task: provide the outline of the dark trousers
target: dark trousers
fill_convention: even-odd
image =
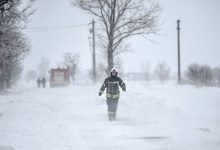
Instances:
[[[116,116],[118,101],[120,99],[113,99],[107,98],[108,113],[108,116],[110,121],[115,120],[116,120]]]

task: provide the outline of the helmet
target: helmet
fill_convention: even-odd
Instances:
[[[116,68],[112,68],[111,71],[111,75],[112,77],[117,76],[118,73]],[[115,73],[112,72],[116,71],[115,72]]]
[[[111,74],[113,71],[117,72],[117,69],[113,67],[111,70]]]

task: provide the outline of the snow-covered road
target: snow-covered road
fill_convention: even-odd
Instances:
[[[18,89],[13,89],[11,94],[0,96],[0,150],[8,150],[12,149],[17,150],[104,150],[166,150],[218,150],[220,146],[220,88],[197,88],[190,86],[180,86],[173,84],[168,84],[162,85],[158,84],[152,85],[147,85],[137,82],[127,82],[128,89],[126,93],[121,93],[121,97],[118,110],[118,120],[115,122],[108,122],[105,99],[106,98],[97,96],[100,84],[95,85],[77,85],[64,88],[54,88],[38,89],[33,84],[18,86]]]

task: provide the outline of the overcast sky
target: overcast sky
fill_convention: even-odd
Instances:
[[[160,18],[162,23],[159,35],[151,37],[150,38],[157,42],[152,42],[142,37],[135,37],[129,40],[132,52],[128,53],[124,53],[120,55],[123,61],[123,67],[126,72],[137,72],[141,71],[141,63],[148,61],[151,65],[153,69],[158,62],[165,60],[171,68],[172,72],[177,72],[177,41],[176,20],[181,19],[181,49],[182,69],[184,70],[190,63],[197,62],[201,64],[207,64],[213,66],[220,66],[220,0],[159,0],[163,9]],[[50,67],[57,67],[57,63],[61,61],[62,57],[65,52],[75,52],[80,54],[80,66],[81,70],[85,70],[90,69],[92,64],[90,48],[88,38],[90,36],[89,29],[92,25],[88,25],[93,18],[85,12],[71,6],[69,0],[36,0],[34,6],[37,10],[28,24],[28,28],[37,27],[47,27],[60,26],[64,28],[31,29],[23,30],[31,42],[32,46],[30,54],[24,61],[24,70],[35,69],[41,58],[46,56],[50,61]],[[102,60],[102,56],[97,47],[98,52],[97,57],[98,62]]]

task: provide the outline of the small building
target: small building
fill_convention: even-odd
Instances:
[[[58,69],[52,69],[49,71],[50,75],[50,87],[55,87],[66,86],[70,84],[70,74],[68,69],[60,68],[56,68]]]

